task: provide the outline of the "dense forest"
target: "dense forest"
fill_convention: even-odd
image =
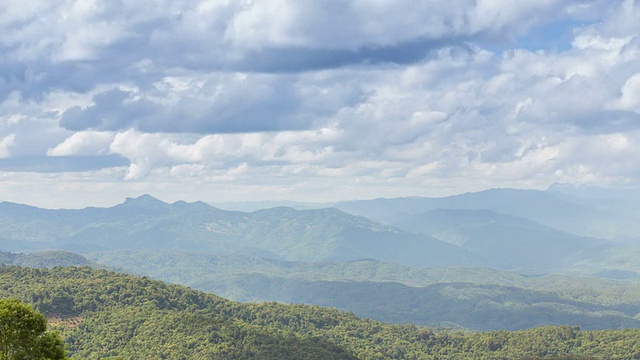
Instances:
[[[640,286],[636,281],[548,274],[532,276],[486,268],[417,268],[371,260],[344,262],[291,262],[240,256],[201,254],[164,250],[139,250],[99,252],[89,255],[90,259],[102,265],[169,282],[182,284],[236,301],[275,301],[287,303],[299,303],[332,307],[350,311],[360,316],[391,323],[405,323],[427,326],[461,327],[472,330],[519,330],[537,326],[570,324],[591,330],[597,330],[640,327],[640,320],[635,317],[640,311]]]
[[[145,278],[82,267],[44,269],[4,266],[0,270],[0,298],[14,297],[27,302],[46,315],[53,330],[61,331],[70,357],[94,359],[116,357],[127,359],[153,358],[189,359],[198,358],[245,359],[458,359],[462,358],[489,359],[537,358],[544,359],[586,359],[590,358],[627,359],[640,357],[640,330],[631,329],[623,330],[584,331],[569,326],[542,327],[519,331],[463,332],[437,330],[409,325],[389,325],[333,309],[304,305],[288,305],[276,303],[245,304],[229,301],[214,295]]]

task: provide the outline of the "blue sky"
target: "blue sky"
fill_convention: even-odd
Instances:
[[[340,1],[283,0],[209,1],[6,1],[0,5],[0,199],[54,208],[114,205],[129,196],[148,193],[165,200],[243,201],[254,200],[336,201],[346,199],[418,195],[437,196],[496,187],[544,188],[555,182],[634,188],[640,181],[640,2],[591,0],[453,1],[364,0]]]

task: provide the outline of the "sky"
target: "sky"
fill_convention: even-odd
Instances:
[[[0,2],[0,200],[53,208],[107,207],[146,193],[170,202],[180,200],[213,202],[279,200],[318,202],[400,196],[441,196],[496,187],[543,189],[554,183],[636,188],[640,183],[640,0],[217,0],[109,0],[5,0]]]

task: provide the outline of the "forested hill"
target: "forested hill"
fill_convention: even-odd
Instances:
[[[0,264],[9,265],[14,265],[32,267],[45,267],[68,266],[87,266],[91,264],[86,258],[78,254],[60,250],[46,250],[29,253],[13,253],[0,251]]]
[[[55,328],[61,330],[72,357],[92,359],[119,356],[125,359],[158,358],[183,359],[209,358],[234,359],[494,359],[510,358],[583,359],[589,358],[628,359],[640,357],[640,330],[579,331],[576,327],[545,327],[515,332],[500,331],[481,333],[438,332],[413,326],[396,326],[359,318],[352,314],[315,306],[275,304],[240,304],[184,287],[138,277],[82,267],[39,269],[3,266],[0,270],[0,297],[16,297],[34,305],[36,309],[46,314]]]

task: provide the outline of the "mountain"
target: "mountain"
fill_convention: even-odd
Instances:
[[[299,210],[312,209],[319,209],[332,207],[334,203],[311,203],[291,201],[245,201],[243,202],[213,202],[209,204],[223,210],[233,211],[252,212],[277,207],[291,207]]]
[[[513,196],[522,202],[526,196],[532,199],[527,203],[539,208],[554,208],[556,213],[574,211],[572,217],[592,211],[547,193],[532,191],[497,190],[440,199],[423,199],[415,198],[380,200],[385,207],[375,203],[350,203],[377,211],[384,208],[389,214],[386,225],[333,208],[301,210],[285,207],[265,209],[249,213],[220,210],[201,202],[189,203],[179,201],[170,205],[146,194],[110,208],[90,208],[79,210],[48,210],[10,203],[0,203],[0,251],[17,251],[58,248],[86,255],[97,251],[165,249],[212,254],[240,255],[281,260],[311,262],[331,261],[338,262],[370,259],[420,267],[449,266],[493,267],[498,269],[528,272],[547,272],[583,268],[593,275],[595,266],[584,266],[606,262],[621,251],[618,245],[590,237],[573,235],[527,219],[490,210],[464,209],[459,207],[494,207],[504,211],[527,207],[513,202]],[[398,202],[412,211],[435,205],[448,205],[454,208],[438,208],[412,214],[395,212]],[[541,211],[526,210],[533,214]]]
[[[546,190],[550,192],[569,195],[575,198],[589,199],[610,200],[620,200],[632,202],[640,202],[640,188],[609,188],[586,185],[577,185],[558,183],[552,183]]]
[[[55,250],[46,250],[27,253],[22,253],[0,252],[0,264],[22,266],[39,268],[43,267],[70,266],[82,266],[91,265],[90,261],[80,255],[65,251]]]
[[[479,261],[468,251],[425,235],[412,234],[334,209],[300,210],[284,207],[273,208],[249,213],[219,210],[201,202],[191,203],[179,202],[168,204],[146,195],[135,199],[128,199],[122,204],[109,208],[91,208],[80,210],[46,210],[9,203],[0,203],[0,223],[3,227],[0,235],[12,248],[3,250],[18,250],[40,248],[60,248],[81,253],[104,250],[141,249],[178,249],[211,253],[239,254],[286,260],[313,261],[347,261],[368,258],[419,266],[440,266],[452,264],[464,264],[477,265]]]
[[[496,285],[477,285],[466,283],[442,283],[421,287],[413,287],[391,282],[313,281],[272,277],[259,274],[249,275],[237,275],[225,282],[223,289],[246,301],[268,300],[286,303],[308,304],[332,307],[352,312],[359,316],[390,323],[414,324],[424,326],[444,326],[475,330],[517,330],[546,325],[561,325],[570,324],[585,329],[640,328],[640,320],[633,317],[640,312],[640,305],[621,308],[571,300],[548,292]]]
[[[224,221],[237,218],[239,214],[219,210],[202,203],[189,204],[182,202],[167,204],[148,195],[144,195],[135,199],[129,198],[122,204],[109,208],[89,208],[78,210],[48,210],[10,203],[0,203],[0,224],[3,228],[1,237],[12,242],[22,241],[23,248],[57,247],[77,252],[82,252],[125,247],[132,248],[145,248],[150,247],[169,248],[179,246],[186,246],[196,249],[234,248],[233,244],[225,243],[223,239],[211,237],[206,229],[201,226],[205,219],[214,218]]]
[[[346,350],[324,339],[312,336],[298,336],[252,323],[249,307],[230,302],[219,297],[139,278],[85,268],[56,268],[52,270],[4,267],[0,271],[0,276],[3,286],[0,290],[1,297],[13,296],[28,302],[47,316],[54,329],[61,331],[67,347],[73,357],[89,358],[93,359],[119,357],[127,359],[162,358],[182,359],[193,358],[248,359],[276,359],[291,358],[328,359],[357,359]]]
[[[614,246],[611,242],[594,238],[576,236],[529,220],[486,210],[436,209],[421,214],[397,216],[388,220],[389,224],[410,232],[426,234],[443,241],[457,245],[474,253],[485,259],[493,267],[499,269],[536,272],[544,272],[557,271],[568,268],[579,262],[596,257]]]
[[[72,358],[173,359],[382,359],[504,359],[508,358],[555,359],[565,358],[584,359],[594,357],[631,359],[640,356],[637,344],[640,330],[580,331],[576,326],[545,327],[515,332],[443,332],[411,326],[388,325],[335,310],[313,306],[273,304],[239,304],[208,294],[143,278],[86,268],[35,269],[3,266],[0,270],[0,297],[18,297],[46,315],[53,329],[60,331]]]
[[[175,283],[185,284],[197,289],[215,293],[235,301],[277,301],[287,303],[300,303],[334,307],[385,322],[435,326],[445,324],[476,330],[499,329],[520,329],[534,326],[572,324],[588,329],[639,327],[634,315],[640,313],[640,284],[610,280],[556,275],[530,276],[484,268],[416,268],[370,260],[341,263],[316,263],[292,262],[237,256],[227,256],[146,250],[93,253],[92,260],[103,265]]]
[[[340,202],[335,207],[349,213],[362,216],[385,223],[392,219],[407,215],[414,215],[437,209],[489,210],[503,214],[527,219],[559,230],[578,235],[610,239],[615,239],[622,236],[633,237],[640,235],[640,217],[610,210],[612,208],[595,207],[592,202],[585,202],[584,199],[552,191],[512,189],[493,189],[484,191],[437,198],[417,197]]]

